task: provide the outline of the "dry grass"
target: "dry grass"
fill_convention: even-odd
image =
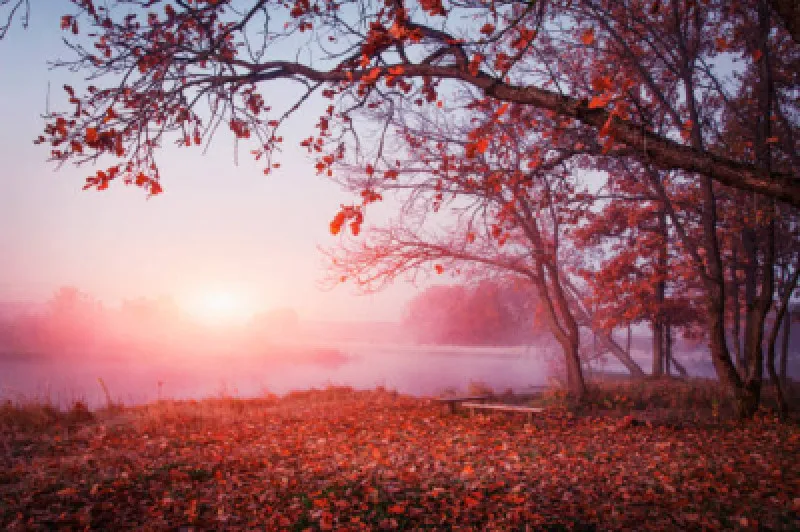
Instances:
[[[30,401],[17,401],[5,400],[0,407],[0,427],[20,429],[43,429],[59,425],[69,425],[91,421],[95,416],[88,408],[85,402],[79,400],[75,401],[66,409],[61,409],[50,402],[34,400]]]
[[[563,388],[553,387],[528,399],[525,403],[534,406],[541,406],[556,409],[567,409],[579,415],[623,416],[630,414],[647,421],[665,421],[671,423],[701,421],[728,420],[734,418],[732,399],[716,380],[698,378],[684,379],[664,377],[633,380],[616,378],[591,380],[588,384],[588,395],[583,403],[575,404]],[[762,391],[761,409],[774,414],[777,410],[777,403],[774,388],[765,382]],[[800,386],[791,382],[788,388],[790,409],[796,416],[800,408]]]

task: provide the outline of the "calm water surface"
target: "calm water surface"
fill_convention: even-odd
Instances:
[[[0,359],[0,397],[14,399],[41,399],[64,405],[78,399],[86,401],[93,407],[104,404],[105,400],[98,378],[102,379],[114,400],[129,404],[138,404],[162,398],[182,399],[225,396],[254,397],[268,392],[281,394],[294,390],[345,384],[359,389],[380,386],[415,395],[435,395],[447,389],[467,390],[471,382],[484,382],[499,392],[508,388],[516,390],[547,383],[548,367],[545,359],[549,354],[546,349],[519,348],[455,348],[351,344],[347,345],[307,347],[286,346],[273,348],[268,354],[245,355],[220,352],[212,353],[183,353],[161,356],[150,353],[131,354],[110,358],[100,353],[75,353],[65,357],[28,358],[24,357]]]

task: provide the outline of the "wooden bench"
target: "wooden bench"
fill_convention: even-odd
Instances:
[[[476,401],[484,401],[492,398],[490,397],[492,396],[485,395],[481,396],[473,396],[451,397],[435,398],[434,400],[442,404],[446,405],[450,413],[455,413],[457,405],[465,402]],[[471,403],[474,404],[483,404],[481,403]]]
[[[469,409],[473,415],[475,410],[487,410],[509,412],[523,413],[527,414],[528,420],[532,420],[533,414],[543,412],[545,408],[524,406],[518,405],[494,404],[467,402],[463,402],[462,406]]]

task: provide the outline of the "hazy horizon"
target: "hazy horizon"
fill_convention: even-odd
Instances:
[[[0,179],[4,192],[0,197],[0,245],[5,259],[0,264],[0,301],[44,301],[61,285],[77,286],[111,306],[125,299],[170,295],[182,306],[220,294],[230,294],[242,313],[290,306],[307,319],[352,318],[398,320],[404,305],[418,289],[402,282],[377,295],[359,296],[351,285],[325,292],[318,285],[324,276],[323,259],[317,248],[334,246],[339,239],[329,233],[329,223],[342,203],[353,201],[339,186],[316,174],[311,158],[298,145],[314,112],[306,110],[288,124],[280,168],[266,177],[245,146],[240,148],[237,157],[233,141],[222,134],[204,156],[202,150],[165,146],[158,160],[162,168],[164,193],[149,199],[141,189],[116,183],[105,191],[81,191],[85,177],[98,169],[94,166],[57,168],[47,160],[49,150],[32,142],[42,131],[45,121],[39,115],[64,103],[63,85],[86,86],[81,77],[63,70],[49,70],[46,62],[62,55],[59,7],[41,4],[32,11],[31,30],[13,26],[0,49],[0,70],[14,73],[14,82],[6,85],[0,108],[5,123],[0,129],[0,155],[4,164]],[[375,221],[391,207],[375,209]]]

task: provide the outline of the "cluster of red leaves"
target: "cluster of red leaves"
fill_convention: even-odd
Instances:
[[[552,413],[527,424],[521,418],[450,415],[429,402],[384,392],[355,392],[345,389],[260,401],[206,401],[199,403],[165,403],[134,409],[107,421],[34,433],[3,427],[0,478],[0,526],[9,530],[61,527],[115,529],[128,528],[277,529],[300,530],[431,529],[510,530],[526,525],[639,529],[644,522],[651,529],[721,528],[789,528],[798,522],[800,475],[795,462],[800,450],[800,429],[765,418],[737,424],[676,429],[635,424],[626,419],[595,419]]]

